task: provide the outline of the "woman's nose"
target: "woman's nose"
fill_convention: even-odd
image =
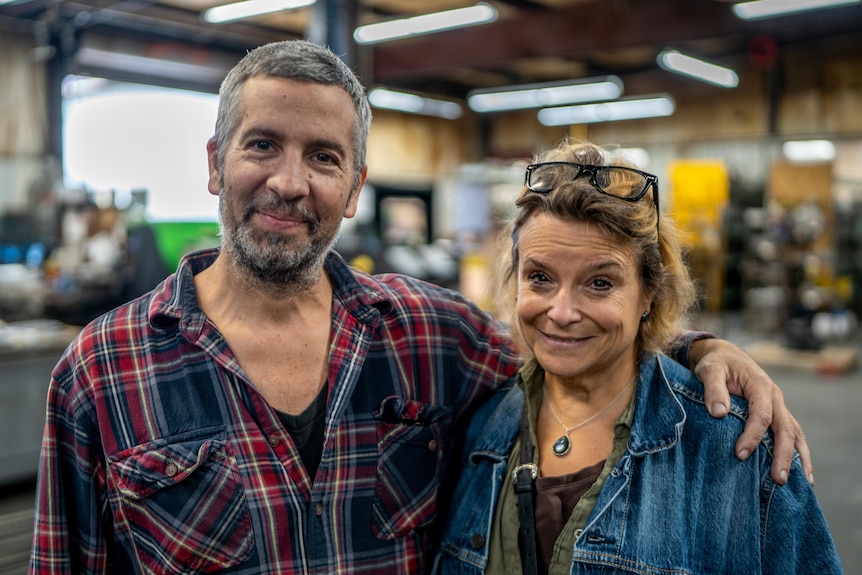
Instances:
[[[578,295],[573,292],[568,290],[559,290],[551,300],[551,304],[548,310],[548,316],[551,320],[560,325],[564,325],[579,321],[582,317]]]

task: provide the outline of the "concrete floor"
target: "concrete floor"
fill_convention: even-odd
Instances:
[[[766,370],[782,389],[787,403],[805,431],[815,466],[815,490],[833,534],[847,574],[862,575],[862,456],[862,370],[858,369],[840,374],[823,375],[811,370],[769,365]],[[0,491],[0,539],[0,550],[13,543],[2,529],[4,515],[18,525],[22,524],[20,511],[32,508],[33,491],[30,485],[25,485]],[[760,340],[775,340],[776,336],[749,333],[743,328],[740,318],[730,315],[703,326],[745,348]],[[24,575],[27,566],[5,564],[0,557],[0,575]],[[857,334],[851,341],[839,345],[857,349],[862,363],[862,334]]]

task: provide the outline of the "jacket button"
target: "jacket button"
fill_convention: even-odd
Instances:
[[[172,477],[176,476],[178,472],[178,468],[176,464],[174,463],[168,463],[166,467],[165,468],[165,474],[170,477]]]
[[[273,447],[277,446],[279,444],[280,440],[278,436],[279,435],[273,434],[268,437],[268,443]]]
[[[315,513],[317,516],[321,516],[323,512],[323,508],[322,504],[318,503],[315,506]]]
[[[427,446],[428,450],[432,452],[436,450],[437,445],[437,441],[435,439],[431,439],[433,440],[430,440]]]
[[[474,534],[471,538],[471,544],[474,549],[481,549],[484,545],[486,540],[484,536],[480,534]]]

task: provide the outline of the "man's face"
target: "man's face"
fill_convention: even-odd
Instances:
[[[266,76],[250,78],[242,90],[239,123],[225,153],[223,166],[218,166],[214,139],[207,144],[209,163],[209,191],[221,197],[219,209],[225,250],[237,263],[267,285],[289,289],[307,287],[318,277],[323,259],[336,238],[341,220],[355,214],[359,188],[366,177],[364,172],[354,193],[352,135],[355,111],[349,95],[340,87]]]

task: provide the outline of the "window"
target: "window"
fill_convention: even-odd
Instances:
[[[214,94],[114,81],[95,77],[69,76],[63,82],[63,134],[65,183],[71,189],[82,189],[96,196],[113,193],[115,205],[121,209],[132,201],[132,192],[146,191],[146,217],[148,221],[217,221],[217,198],[207,191],[208,172],[205,146],[214,131],[218,97]]]

